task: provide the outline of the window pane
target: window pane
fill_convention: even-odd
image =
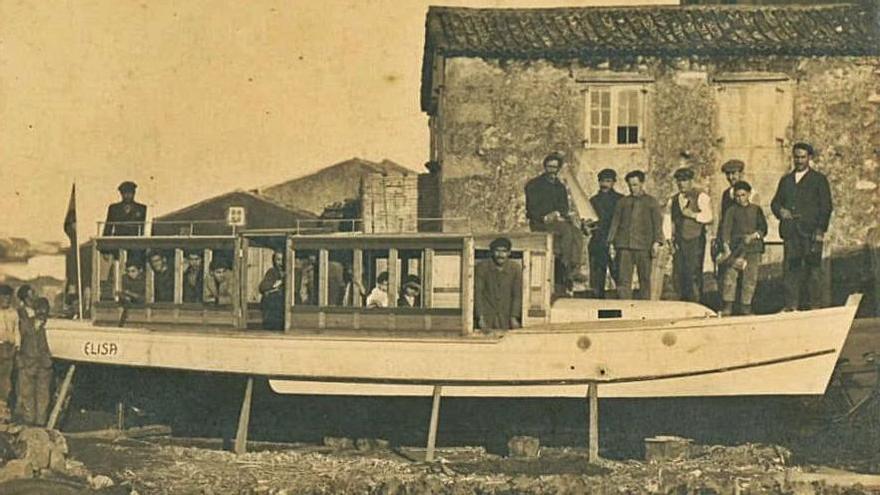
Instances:
[[[363,301],[364,291],[362,283],[354,278],[354,255],[352,250],[330,250],[328,254],[328,294],[327,301],[329,306],[360,306],[359,300]]]
[[[422,307],[422,299],[421,295],[423,274],[422,275],[423,257],[423,252],[420,250],[400,250],[398,254],[399,260],[399,265],[398,273],[400,278],[398,286],[399,288],[397,307]]]
[[[601,121],[600,123],[602,127],[609,127],[610,125],[610,110],[603,110],[602,112]]]
[[[640,116],[640,108],[639,91],[632,91],[630,96],[629,111],[629,118],[628,123],[631,125],[638,125]]]
[[[617,143],[620,144],[626,144],[627,142],[627,127],[622,126],[618,126],[617,129]]]
[[[601,93],[597,91],[594,91],[590,93],[590,105],[592,109],[596,109],[600,106],[601,102]]]
[[[318,256],[319,254],[317,250],[296,250],[294,264],[294,301],[295,305],[318,305],[318,272],[319,268],[318,263]]]
[[[617,144],[634,144],[638,143],[638,126],[617,126]]]
[[[606,128],[601,131],[602,136],[601,137],[601,142],[605,144],[611,143],[610,142],[610,129]]]
[[[610,109],[611,105],[611,95],[609,90],[605,90],[601,92],[601,104],[603,109]]]
[[[436,251],[432,268],[433,289],[433,308],[460,308],[461,286],[461,251]]]
[[[600,142],[601,136],[600,129],[597,127],[592,127],[590,130],[590,143],[597,144],[601,144]]]

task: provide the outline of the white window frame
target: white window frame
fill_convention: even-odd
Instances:
[[[584,120],[583,146],[587,149],[605,149],[640,148],[644,147],[647,124],[647,115],[648,89],[645,84],[632,84],[596,83],[587,85],[583,91]],[[636,143],[617,144],[618,114],[619,110],[620,94],[626,91],[637,91],[639,104],[638,123],[638,139]],[[592,122],[591,95],[598,91],[610,90],[610,103],[609,143],[594,143],[591,139]]]

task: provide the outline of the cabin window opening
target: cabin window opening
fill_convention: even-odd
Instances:
[[[207,305],[224,306],[232,304],[232,295],[234,290],[234,278],[233,269],[234,251],[216,249],[211,251],[211,259],[208,266],[208,272],[205,276],[205,280],[204,303]]]
[[[436,250],[433,254],[431,273],[432,284],[431,288],[432,308],[445,308],[456,309],[461,308],[461,278],[462,252],[457,250]]]
[[[367,293],[364,306],[369,309],[392,307],[396,300],[392,301],[390,294],[395,290],[392,288],[391,273],[389,259],[391,254],[391,250],[367,250],[363,251],[364,285]]]
[[[584,142],[587,147],[636,147],[641,146],[644,136],[645,116],[645,97],[646,91],[642,87],[626,86],[609,86],[590,86],[585,93],[586,97],[585,112],[586,117]]]
[[[400,250],[398,253],[399,293],[397,303],[397,307],[408,308],[420,308],[424,306],[423,290],[425,258],[423,250]]]
[[[319,250],[302,250],[298,249],[295,251],[294,270],[294,306],[317,306],[318,302],[319,262],[318,264]]]
[[[362,263],[359,269],[355,270],[355,250],[330,250],[328,254],[327,273],[327,302],[328,306],[347,307],[362,307],[366,295],[362,280]],[[355,271],[359,272],[355,277]]]
[[[182,285],[182,303],[202,303],[204,296],[205,275],[204,252],[200,250],[185,250],[182,269],[183,270]]]
[[[151,285],[152,293],[150,294],[151,298],[148,302],[174,303],[175,273],[175,268],[172,262],[174,258],[174,254],[173,250],[151,250],[147,255],[148,264],[146,264],[148,285]]]

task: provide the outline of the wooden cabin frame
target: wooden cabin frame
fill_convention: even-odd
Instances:
[[[98,237],[94,243],[92,292],[94,297],[92,316],[98,325],[201,325],[213,328],[258,329],[262,326],[262,313],[255,295],[255,286],[263,276],[272,251],[282,249],[285,255],[284,332],[393,332],[474,335],[474,276],[476,263],[487,257],[489,244],[497,236],[441,233],[303,235],[294,230],[245,230],[233,236]],[[553,275],[552,236],[541,233],[505,234],[513,243],[512,258],[523,267],[523,326],[549,322]],[[201,250],[205,293],[211,276],[209,266],[214,251],[232,252],[232,300],[230,305],[184,303],[182,299],[186,251]],[[148,261],[144,255],[146,291],[144,304],[121,304],[117,295],[122,286],[123,268],[129,252],[136,251],[147,253],[153,250],[166,251],[175,276],[173,302],[156,302],[153,298],[154,278]],[[366,294],[371,290],[380,266],[389,274],[389,306],[385,308],[364,308],[363,301],[356,298],[347,306],[331,299],[331,287],[338,290],[341,273],[349,268],[352,279],[361,283]],[[403,278],[414,266],[421,283],[420,307],[398,307],[397,298]],[[112,298],[102,297],[100,263],[112,260]],[[311,283],[308,301],[298,300],[297,286],[308,269],[318,271]]]

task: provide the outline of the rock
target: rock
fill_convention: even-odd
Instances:
[[[355,444],[353,440],[349,438],[343,437],[323,437],[323,445],[339,450],[355,449]]]
[[[355,443],[357,450],[361,451],[380,450],[387,450],[390,445],[388,441],[383,439],[363,438],[358,438]]]
[[[508,443],[508,457],[516,457],[535,458],[539,456],[540,452],[540,442],[537,438],[525,436],[517,436],[510,439]]]
[[[873,93],[867,99],[868,103],[876,104],[880,104],[880,93]]]
[[[30,461],[35,469],[43,469],[49,467],[51,458],[51,452],[54,445],[47,431],[41,428],[26,428],[19,434],[18,439],[19,443],[23,446],[21,457]]]
[[[0,432],[0,465],[1,465],[10,460],[17,458],[17,455],[14,446],[14,435],[4,432]]]
[[[672,436],[658,436],[645,439],[646,462],[654,462],[674,459],[685,458],[689,457],[692,440],[680,437]]]
[[[34,467],[27,459],[15,459],[10,461],[0,469],[0,483],[16,479],[28,479],[33,477],[34,473]]]
[[[60,471],[65,474],[73,477],[78,478],[87,479],[91,477],[91,473],[89,471],[82,462],[70,459],[67,459],[64,464],[64,467]]]
[[[858,180],[855,186],[855,190],[873,190],[877,188],[877,184],[875,182],[866,180]]]
[[[65,471],[67,455],[69,451],[65,437],[59,432],[55,430],[48,430],[48,434],[52,443],[50,454],[49,469],[59,472]]]
[[[87,481],[93,490],[101,490],[107,488],[113,487],[115,485],[114,481],[110,478],[104,475],[95,475],[97,476],[89,477]]]

